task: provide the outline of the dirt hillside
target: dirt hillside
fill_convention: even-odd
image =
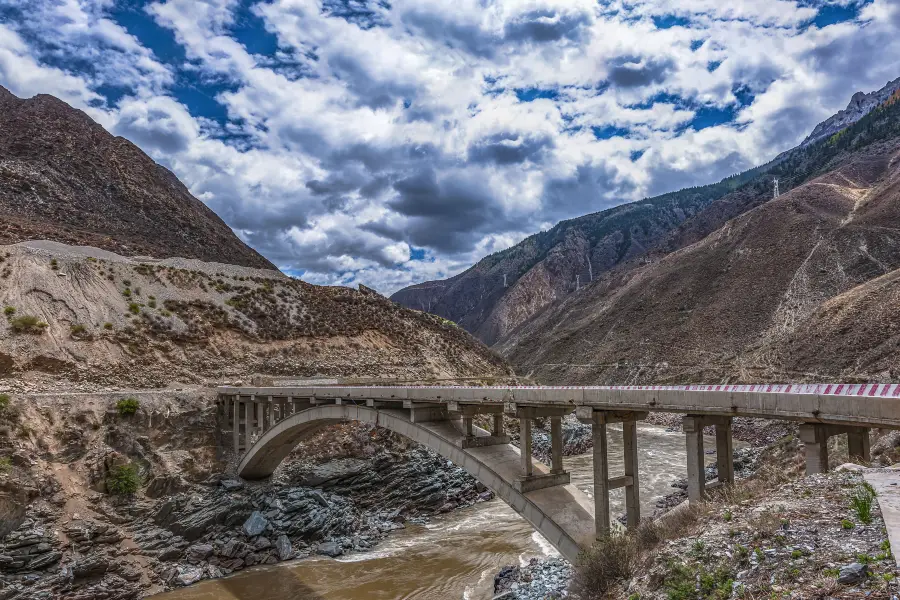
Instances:
[[[61,379],[63,387],[71,382],[152,387],[181,383],[209,383],[246,378],[253,374],[300,376],[436,377],[440,378],[494,376],[508,373],[504,361],[462,330],[440,318],[400,307],[380,295],[343,288],[314,286],[273,271],[183,259],[152,260],[128,258],[94,248],[74,247],[52,242],[27,242],[0,248],[0,384],[35,389]]]

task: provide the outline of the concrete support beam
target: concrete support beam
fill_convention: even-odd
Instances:
[[[689,502],[693,503],[704,500],[705,492],[705,461],[703,431],[704,423],[702,417],[688,415],[683,420],[683,429],[686,436],[688,493]]]
[[[499,437],[504,435],[504,424],[503,417],[502,413],[500,414],[494,414],[492,418],[492,422],[491,435],[495,437]]]
[[[799,437],[804,444],[806,456],[806,469],[807,475],[820,473],[824,473],[828,471],[828,449],[827,444],[829,433],[827,426],[820,424],[812,423],[804,423],[799,428]]]
[[[254,415],[251,412],[254,403],[251,401],[247,402],[243,402],[244,424],[243,447],[245,449],[249,449],[251,442]]]
[[[848,440],[848,448],[851,461],[869,463],[871,459],[869,429],[860,427],[861,428],[852,428],[847,432]]]
[[[563,416],[572,412],[573,408],[566,406],[562,407],[522,405],[514,402],[506,402],[503,409],[505,414],[522,419],[525,418],[531,419],[544,418],[556,416]]]
[[[561,418],[560,416],[550,416],[551,430],[551,473],[558,474],[564,472],[563,463],[563,444]]]
[[[474,437],[473,422],[473,418],[470,416],[463,416],[462,419],[463,429],[463,433],[464,437],[469,438]]]
[[[609,497],[610,484],[608,468],[608,459],[607,428],[603,413],[597,412],[592,414],[593,460],[595,516],[595,534],[598,539],[610,531],[610,520]]]
[[[638,451],[636,421],[623,421],[624,457],[625,498],[626,516],[627,527],[632,528],[638,526],[640,519],[640,501],[638,467]]]
[[[464,416],[473,416],[479,414],[503,414],[503,406],[498,404],[494,405],[472,404],[466,404],[455,401],[449,401],[446,406],[448,411],[452,413],[458,413]]]
[[[719,482],[726,484],[733,484],[735,480],[734,471],[733,448],[732,421],[729,417],[728,422],[715,425],[718,478]]]
[[[240,450],[240,411],[241,405],[239,396],[235,396],[231,406],[232,416],[232,434],[233,448],[236,455]]]
[[[522,462],[522,473],[525,478],[531,477],[533,473],[532,448],[532,423],[530,418],[520,418],[520,447]]]
[[[274,409],[273,396],[267,396],[262,403],[264,420],[263,425],[263,432],[267,431],[274,425],[273,412]]]

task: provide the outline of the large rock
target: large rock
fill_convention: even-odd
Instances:
[[[175,581],[178,585],[185,586],[191,585],[201,580],[203,575],[203,570],[196,567],[189,567],[185,568],[180,568],[178,574],[175,579]]]
[[[319,544],[316,550],[318,554],[328,556],[334,558],[343,555],[343,549],[341,545],[333,541],[327,541]]]
[[[856,562],[842,567],[839,572],[838,582],[847,585],[858,583],[865,580],[869,574],[868,566],[864,564]]]
[[[185,559],[191,563],[197,563],[206,560],[213,552],[213,547],[209,544],[196,544],[189,547],[185,552]]]
[[[243,525],[242,530],[247,537],[254,537],[263,533],[266,529],[268,525],[267,519],[258,511],[254,511]]]
[[[275,546],[279,559],[283,561],[289,559],[291,556],[293,551],[290,539],[286,535],[282,534],[276,539]]]

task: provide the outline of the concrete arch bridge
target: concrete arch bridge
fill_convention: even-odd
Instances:
[[[428,447],[466,470],[521,515],[570,561],[610,527],[609,490],[625,487],[627,524],[630,528],[640,521],[637,423],[653,411],[684,413],[683,425],[686,438],[689,500],[700,501],[705,493],[703,428],[715,426],[719,484],[728,485],[734,481],[732,457],[732,418],[738,416],[800,421],[800,437],[805,446],[807,473],[824,472],[828,467],[827,442],[829,436],[847,434],[851,456],[869,461],[869,428],[900,429],[900,384],[728,385],[576,387],[389,387],[361,386],[261,387],[218,387],[219,414],[225,428],[230,430],[234,449],[240,457],[238,472],[245,479],[268,478],[299,441],[331,423],[358,421],[383,427]],[[594,499],[572,485],[562,462],[562,417],[574,412],[580,420],[593,426]],[[614,478],[608,477],[607,424],[623,424],[625,475]],[[551,426],[551,465],[544,465],[531,457],[531,428],[535,418],[549,418]],[[503,428],[503,414],[520,420],[520,449],[512,445]],[[473,426],[474,415],[492,415],[490,432]]]

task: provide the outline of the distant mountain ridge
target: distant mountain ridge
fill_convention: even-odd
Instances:
[[[599,270],[593,263],[593,280],[576,294],[571,288],[541,297],[552,286],[552,273],[541,265],[551,255],[558,264],[577,264],[593,245],[556,243],[515,280],[521,291],[511,285],[486,312],[491,313],[536,289],[538,301],[512,306],[522,313],[517,321],[510,319],[507,333],[486,338],[484,326],[472,328],[466,312],[458,322],[488,341],[522,373],[545,383],[626,383],[663,381],[760,381],[866,377],[875,379],[900,375],[900,360],[893,341],[894,321],[869,301],[867,294],[880,296],[888,307],[896,306],[895,269],[900,268],[900,238],[895,233],[900,210],[900,107],[896,91],[885,90],[874,106],[868,100],[851,103],[867,113],[839,130],[783,154],[772,162],[703,190],[703,197],[682,219],[658,220],[659,230],[644,241],[645,251],[625,252]],[[504,254],[498,252],[452,280],[432,283],[430,303],[442,311],[461,282],[489,273]],[[838,351],[848,334],[849,313],[836,307],[852,306],[872,319],[853,343],[869,362],[865,365]],[[562,223],[551,231],[568,230],[568,236],[537,234],[560,241],[584,236],[589,221],[618,214],[620,207]],[[627,227],[607,232],[610,239],[622,239],[634,231],[634,222],[619,221]],[[515,257],[536,246],[533,237],[505,252]],[[415,286],[393,296],[405,302],[415,298]],[[772,198],[772,178],[780,178],[782,196]],[[686,203],[683,190],[673,196]],[[641,202],[656,206],[659,197]],[[882,275],[886,284],[873,284]]]
[[[900,88],[900,78],[887,83],[882,89],[867,94],[863,92],[856,92],[852,97],[846,109],[839,112],[816,126],[808,137],[801,144],[801,148],[836,133],[857,122],[875,108],[889,100]]]
[[[169,171],[154,161],[128,140],[113,136],[86,114],[48,94],[22,100],[0,86],[0,245],[35,239],[45,239],[69,244],[92,246],[131,256],[148,255],[159,258],[178,256],[259,268],[275,269],[274,265],[241,241],[215,213],[199,200]]]

